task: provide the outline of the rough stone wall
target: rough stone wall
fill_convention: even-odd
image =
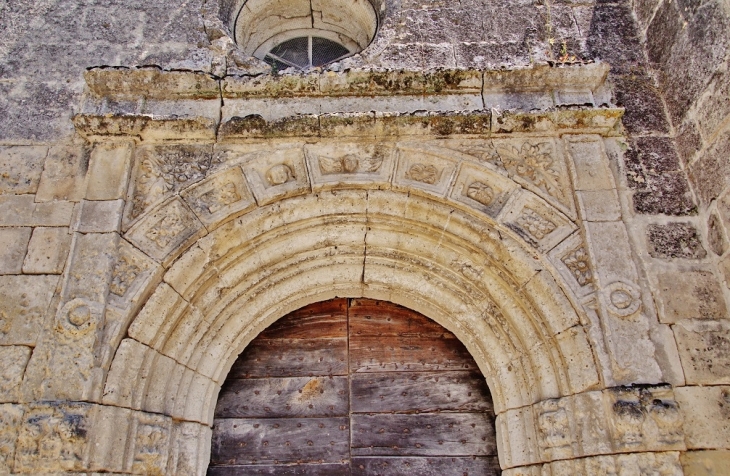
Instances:
[[[0,223],[0,459],[0,472],[30,472],[118,467],[141,473],[165,460],[170,468],[193,468],[205,463],[183,461],[205,427],[127,408],[106,412],[89,402],[99,401],[104,374],[123,335],[107,315],[104,332],[115,337],[97,349],[89,336],[103,306],[126,285],[123,277],[111,277],[120,249],[126,246],[120,235],[129,178],[133,170],[131,144],[117,144],[103,150],[74,135],[73,115],[91,107],[83,74],[89,67],[112,66],[205,72],[217,76],[253,77],[267,71],[265,64],[238,56],[204,1],[62,1],[9,1],[0,6]],[[728,250],[730,155],[729,7],[727,1],[561,2],[470,0],[455,2],[401,0],[387,2],[380,34],[367,51],[332,68],[334,72],[349,68],[399,69],[470,68],[496,70],[595,60],[609,63],[611,92],[593,91],[590,100],[624,106],[625,152],[608,151],[612,167],[619,172],[617,188],[642,287],[653,293],[647,304],[663,330],[650,336],[658,349],[668,349],[657,359],[683,413],[686,451],[680,455],[686,474],[722,474],[730,471],[730,418],[726,414],[730,391],[730,343],[727,306],[730,259]],[[523,470],[512,468],[508,474],[598,474],[623,469],[627,475],[667,467],[670,474],[682,444],[659,453],[572,459]],[[465,109],[553,108],[584,103],[586,96],[534,93],[485,95]],[[127,424],[133,437],[115,462],[97,461],[82,435],[98,436]],[[76,363],[50,378],[27,364],[33,359]],[[149,103],[120,101],[98,109],[145,113]],[[66,317],[76,328],[67,342],[57,342],[57,314]],[[63,382],[75,379],[89,383],[81,388],[64,388]],[[137,310],[148,296],[140,294],[128,305]],[[44,434],[52,443],[44,449],[34,447]],[[161,273],[158,263],[151,263],[145,274]],[[105,422],[86,429],[80,421]],[[52,348],[56,354],[39,355],[43,348]],[[42,466],[56,458],[60,466]],[[33,424],[20,424],[31,415]]]

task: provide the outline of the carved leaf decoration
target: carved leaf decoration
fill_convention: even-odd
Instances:
[[[319,164],[321,173],[325,175],[332,174],[338,174],[343,172],[343,164],[340,159],[323,156],[319,156]]]
[[[432,185],[437,182],[440,174],[437,168],[433,165],[416,163],[410,167],[406,175],[408,179]]]
[[[472,199],[486,206],[490,205],[494,199],[494,192],[492,188],[486,184],[482,182],[477,181],[469,185],[467,192],[467,196]]]
[[[519,150],[513,146],[503,146],[498,148],[498,152],[506,169],[510,172],[530,182],[540,189],[565,204],[565,197],[560,184],[560,174],[555,169],[549,143],[540,143],[535,145],[525,142]]]
[[[383,162],[383,158],[381,154],[376,154],[376,155],[362,159],[360,165],[360,171],[370,173],[375,172],[379,169]]]

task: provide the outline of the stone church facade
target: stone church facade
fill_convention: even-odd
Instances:
[[[727,301],[730,296],[730,74],[730,4],[725,0],[558,1],[554,0],[306,0],[73,1],[20,0],[0,8],[0,474],[205,474],[208,468],[217,398],[235,360],[262,331],[298,308],[336,298],[381,300],[418,312],[454,334],[471,355],[492,393],[497,454],[502,475],[730,475],[730,340]],[[302,38],[300,56],[285,57],[284,42]]]

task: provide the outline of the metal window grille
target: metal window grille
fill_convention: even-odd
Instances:
[[[304,71],[316,67],[320,67],[348,56],[350,52],[346,47],[334,41],[325,38],[313,36],[300,37],[293,38],[283,42],[271,49],[263,59],[268,63],[277,69],[285,69],[290,67],[294,67]]]

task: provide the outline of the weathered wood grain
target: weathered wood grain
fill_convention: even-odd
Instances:
[[[352,374],[351,379],[351,412],[368,413],[399,412],[425,412],[444,411],[471,412],[492,412],[493,408],[488,388],[482,375],[474,371],[446,371],[442,372],[397,372]]]
[[[377,414],[373,415],[353,414],[351,418],[352,426],[352,456],[485,456],[496,455],[496,448],[494,426],[491,417],[483,413],[442,413],[438,414]]]
[[[214,420],[211,463],[219,465],[302,463],[341,463],[349,460],[349,418],[338,418],[222,419]]]
[[[216,418],[295,417],[314,417],[347,416],[349,411],[349,390],[347,377],[297,377],[293,378],[272,378],[227,380],[221,389],[215,412]]]
[[[494,476],[502,474],[497,457],[355,457],[352,461],[352,476],[400,476],[404,475],[431,476]]]
[[[375,301],[367,299],[353,299],[349,311],[349,326],[351,337],[364,336],[376,337],[381,336],[412,336],[455,337],[450,332],[438,324],[422,315],[397,305],[381,301]]]
[[[258,377],[283,377],[308,376],[347,375],[347,338],[338,338],[336,339],[291,339],[255,340],[247,347],[233,366],[227,378],[235,379]]]
[[[350,474],[350,467],[349,463],[337,464],[316,464],[269,465],[220,466],[211,467],[208,471],[208,476],[253,476],[257,475],[266,476],[341,476]]]
[[[347,334],[347,299],[338,299],[310,305],[294,312],[277,321],[259,335],[256,339],[270,339],[285,338],[290,339],[323,338],[345,338]]]
[[[283,318],[259,335],[238,358],[221,389],[215,415],[209,476],[252,475],[300,475],[305,476],[364,475],[441,475],[498,475],[493,407],[487,384],[467,350],[453,334],[423,316],[394,304],[364,299],[338,299],[305,307]]]
[[[379,337],[350,337],[350,372],[419,371],[454,370],[477,370],[476,364],[460,341],[455,338],[383,336]]]

